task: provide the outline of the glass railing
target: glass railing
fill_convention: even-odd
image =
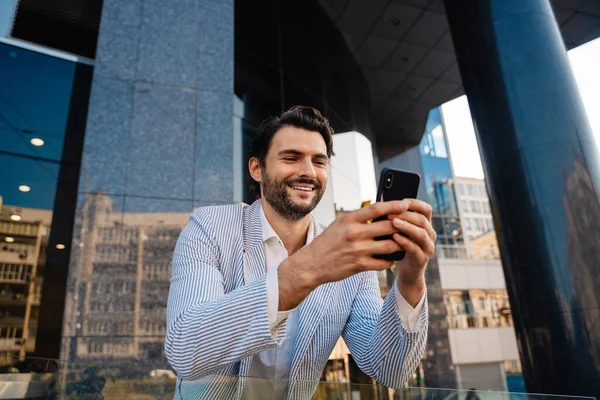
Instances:
[[[282,399],[381,400],[401,399],[406,400],[428,399],[435,400],[547,400],[570,399],[574,400],[593,399],[588,397],[512,393],[477,390],[437,389],[421,387],[410,387],[394,390],[381,385],[351,383],[271,380],[246,377],[212,375],[193,381],[180,381],[170,369],[156,368],[149,366],[85,364],[42,359],[23,358],[11,360],[3,359],[5,364],[0,366],[0,399],[125,399],[134,400],[167,399]]]

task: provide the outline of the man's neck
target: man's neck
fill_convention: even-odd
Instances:
[[[270,204],[263,199],[262,202],[263,211],[267,220],[275,232],[281,240],[289,255],[293,254],[300,249],[306,244],[307,235],[311,220],[310,214],[298,220],[294,221],[283,217],[272,208]]]

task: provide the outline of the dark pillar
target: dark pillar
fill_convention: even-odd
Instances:
[[[600,396],[600,242],[599,163],[597,150],[555,18],[548,0],[444,0],[465,89],[475,124],[486,175],[523,365],[528,392]]]

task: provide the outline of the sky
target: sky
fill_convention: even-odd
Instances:
[[[482,179],[484,176],[477,143],[466,96],[462,96],[441,106],[444,117],[449,144],[449,148],[455,175],[458,176],[478,178]],[[600,38],[568,51],[568,55],[583,101],[596,143],[600,146]]]

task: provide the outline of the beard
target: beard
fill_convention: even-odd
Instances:
[[[300,220],[314,210],[324,194],[324,187],[317,180],[309,178],[302,178],[279,180],[272,179],[264,170],[262,177],[263,182],[261,188],[264,198],[278,214],[287,219],[293,221]],[[286,189],[296,184],[309,184],[313,186],[314,195],[312,201],[308,204],[300,204],[294,201]]]

